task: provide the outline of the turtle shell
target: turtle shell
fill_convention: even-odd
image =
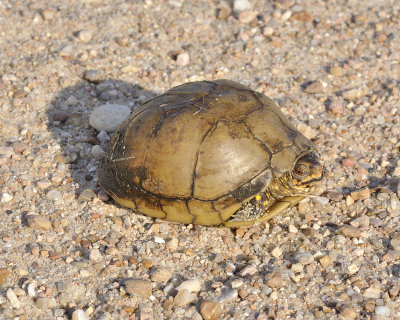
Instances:
[[[187,83],[173,88],[161,95],[145,103],[131,114],[114,134],[107,151],[99,166],[98,173],[100,184],[119,204],[133,208],[147,215],[172,221],[208,225],[218,225],[226,221],[240,208],[257,194],[266,190],[273,177],[278,177],[293,168],[295,160],[301,153],[314,147],[310,141],[297,131],[271,99],[236,82],[224,80]]]

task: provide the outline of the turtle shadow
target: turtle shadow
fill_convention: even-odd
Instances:
[[[136,84],[114,79],[105,79],[95,83],[87,81],[80,81],[57,92],[47,107],[46,113],[49,133],[51,132],[53,139],[57,141],[60,148],[56,153],[54,161],[57,167],[57,171],[68,172],[58,183],[73,183],[75,194],[79,195],[85,189],[98,189],[96,171],[99,159],[94,158],[91,151],[94,145],[100,145],[104,151],[112,134],[103,132],[102,139],[98,139],[99,132],[89,125],[89,117],[94,108],[104,104],[119,104],[129,106],[133,112],[139,105],[155,96],[155,92],[147,90]]]

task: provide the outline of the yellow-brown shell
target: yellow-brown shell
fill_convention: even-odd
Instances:
[[[267,188],[272,178],[292,169],[296,158],[300,153],[313,148],[313,144],[296,130],[271,99],[240,84],[229,80],[218,80],[187,83],[173,88],[161,95],[145,103],[131,114],[114,134],[105,156],[101,161],[98,171],[99,181],[102,186],[118,203],[135,209],[147,215],[177,222],[210,225],[218,225],[229,219],[243,204]]]

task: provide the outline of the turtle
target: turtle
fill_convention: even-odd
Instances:
[[[176,86],[143,104],[130,114],[114,133],[104,156],[100,161],[97,172],[100,186],[120,205],[134,209],[148,216],[186,224],[233,227],[246,226],[266,221],[288,209],[312,193],[323,174],[323,165],[313,143],[299,132],[270,98],[235,81],[220,79],[221,80],[191,82]],[[250,203],[257,209],[245,213],[244,206]]]

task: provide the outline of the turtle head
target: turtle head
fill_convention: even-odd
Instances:
[[[319,155],[314,151],[308,151],[308,152],[301,154],[298,158],[291,173],[292,180],[291,182],[292,186],[296,191],[300,193],[305,194],[312,192],[316,184],[321,180],[323,176],[324,168],[323,164],[319,158]]]

